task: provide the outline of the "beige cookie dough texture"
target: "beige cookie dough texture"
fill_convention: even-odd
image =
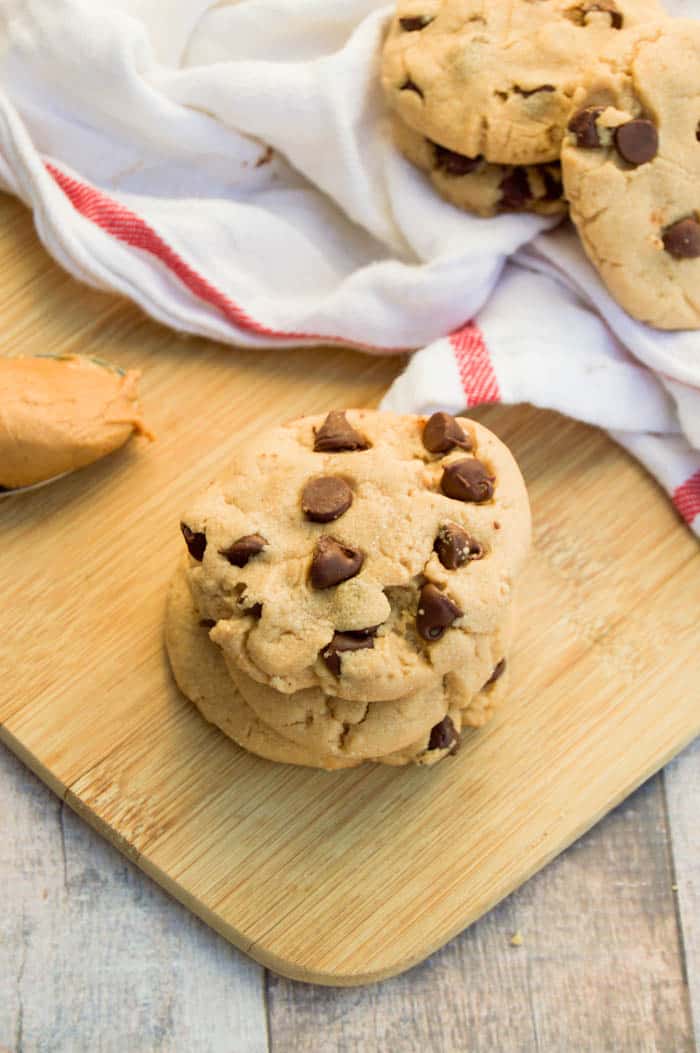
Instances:
[[[562,151],[562,168],[572,216],[587,254],[617,301],[634,317],[662,329],[700,329],[700,258],[677,260],[665,250],[662,238],[665,228],[686,217],[700,218],[700,144],[698,140],[700,112],[700,23],[679,20],[666,22],[653,33],[641,34],[623,67],[590,79],[576,96],[576,107],[605,106],[597,124],[604,147],[591,149],[576,147],[573,135],[567,135]],[[638,116],[653,120],[659,136],[659,151],[654,159],[635,168],[622,160],[606,131]]]
[[[344,713],[347,732],[339,735],[332,752],[322,753],[313,744],[302,745],[280,733],[263,721],[245,700],[230,677],[221,650],[211,642],[192,598],[185,570],[181,568],[174,577],[169,593],[166,620],[166,644],[175,679],[180,689],[197,707],[204,717],[245,750],[272,761],[331,770],[355,767],[368,759],[394,766],[411,764],[432,765],[449,754],[453,748],[429,750],[430,730],[425,730],[412,743],[378,757],[369,757],[355,748],[357,736],[346,733],[358,730],[359,720],[349,721],[349,710]],[[485,687],[464,707],[452,706],[449,711],[457,735],[465,726],[480,726],[503,699],[507,690],[507,674],[491,685]]]
[[[622,20],[621,29],[614,28],[612,15],[587,0],[439,0],[399,0],[397,13],[390,28],[383,55],[382,82],[390,106],[409,127],[452,151],[474,158],[482,155],[490,162],[509,165],[533,165],[557,160],[576,89],[598,64],[600,55],[605,63],[617,48],[624,48],[626,34],[640,23],[663,20],[665,14],[656,0],[615,0],[617,18]],[[424,28],[407,31],[401,27],[401,19],[420,19]]]
[[[285,694],[316,688],[326,695],[357,702],[394,700],[430,688],[457,669],[465,679],[462,694],[474,695],[485,681],[481,639],[501,630],[513,597],[513,584],[523,567],[530,540],[529,504],[521,474],[509,451],[493,434],[472,420],[459,421],[473,441],[475,455],[495,476],[494,498],[482,505],[450,499],[439,490],[444,465],[471,455],[457,449],[443,456],[428,453],[421,442],[423,418],[353,410],[348,419],[372,444],[365,452],[314,453],[314,430],[325,418],[307,418],[261,433],[239,451],[226,483],[214,487],[186,511],[184,520],[192,530],[207,533],[207,546],[201,563],[189,558],[188,579],[201,617],[217,621],[210,638],[220,647],[230,668]],[[331,589],[313,590],[308,581],[314,542],[325,533],[365,553],[359,575]],[[300,512],[300,493],[309,479],[322,475],[339,475],[348,481],[355,495],[351,508],[334,523],[309,523]],[[420,581],[435,582],[464,612],[438,642],[426,643],[415,630]],[[457,523],[485,547],[486,556],[452,572],[444,569],[432,548],[439,529],[447,522]],[[337,631],[355,631],[380,625],[372,648],[343,654],[341,677],[334,677],[320,655]],[[256,532],[269,544],[243,568],[234,567],[220,554],[238,538]],[[255,618],[249,610],[261,603],[261,617]]]
[[[444,170],[436,160],[435,146],[431,141],[394,115],[392,122],[393,139],[400,152],[419,169],[428,174],[434,187],[443,198],[460,209],[485,217],[497,215],[504,207],[502,183],[517,170],[513,166],[492,164],[482,159],[475,171],[462,175],[453,174]],[[523,173],[530,189],[531,196],[523,202],[522,209],[544,215],[562,215],[568,210],[562,196],[561,175],[558,163],[546,165],[525,166]],[[558,193],[552,197],[551,186],[558,186]]]

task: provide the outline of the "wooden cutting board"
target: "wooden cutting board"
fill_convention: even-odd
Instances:
[[[177,524],[182,505],[228,464],[240,439],[281,419],[343,405],[374,405],[402,363],[340,351],[233,352],[200,340],[184,340],[145,319],[133,306],[82,288],[63,275],[38,248],[26,214],[10,199],[0,198],[0,247],[4,353],[88,351],[144,372],[142,395],[157,443],[134,442],[124,451],[43,491],[1,503],[3,628],[0,638],[0,737],[74,809],[170,892],[256,960],[286,975],[325,984],[356,985],[393,975],[427,956],[542,867],[700,732],[700,552],[651,478],[601,433],[548,412],[493,407],[475,414],[513,447],[528,480],[534,510],[535,546],[520,594],[520,621],[510,702],[487,729],[467,734],[461,753],[432,769],[367,768],[331,774],[276,765],[248,756],[202,720],[173,685],[161,643],[165,590],[182,545]]]

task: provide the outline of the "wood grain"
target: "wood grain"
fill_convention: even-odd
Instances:
[[[662,787],[658,776],[544,871],[421,966],[370,989],[340,991],[300,984],[268,974],[271,1046],[273,1053],[294,1049],[298,1053],[345,1053],[350,1050],[390,1050],[402,1053],[601,1053],[686,1053],[694,1049],[687,1004],[666,841]],[[510,943],[515,932],[523,936],[520,947]]]
[[[176,1049],[214,1053],[267,1053],[263,971],[140,874],[135,867],[95,835],[8,752],[0,747],[0,874],[11,889],[11,909],[0,910],[0,1047],[19,1053],[124,1053],[128,1050],[169,1053]]]
[[[643,471],[596,431],[532,409],[491,409],[478,415],[513,445],[531,485],[538,544],[523,586],[513,700],[486,731],[470,736],[458,757],[428,773],[365,770],[328,775],[270,765],[243,754],[207,725],[175,691],[163,656],[161,634],[164,588],[180,549],[176,526],[182,504],[230,461],[239,439],[272,420],[342,404],[373,403],[400,363],[334,351],[231,353],[199,340],[183,341],[144,320],[130,307],[87,292],[75,311],[65,309],[66,288],[54,269],[39,283],[23,281],[20,262],[4,299],[10,350],[88,349],[123,365],[144,367],[144,399],[159,440],[151,449],[137,445],[34,496],[14,500],[4,513],[4,552],[20,602],[11,605],[0,645],[0,664],[10,670],[0,689],[0,736],[79,812],[182,901],[259,960],[285,973],[326,983],[357,984],[405,969],[462,929],[563,849],[700,730],[697,699],[700,566],[696,544]]]
[[[664,770],[663,777],[666,792],[674,882],[677,895],[679,922],[683,944],[685,972],[689,989],[696,1041],[700,1042],[700,828],[698,824],[700,813],[700,742],[697,742]],[[696,683],[696,693],[700,694],[700,683]]]

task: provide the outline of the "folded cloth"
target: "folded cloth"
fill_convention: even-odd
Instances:
[[[176,329],[239,345],[266,347],[337,342],[380,353],[421,347],[383,403],[402,412],[525,400],[602,426],[645,463],[672,497],[681,515],[700,535],[700,333],[659,333],[632,320],[611,300],[567,225],[553,231],[551,218],[512,214],[486,220],[463,214],[437,197],[427,180],[393,149],[377,72],[382,36],[392,8],[373,0],[1,0],[0,5],[0,185],[33,208],[37,232],[50,253],[79,280],[129,296],[152,316]],[[675,0],[679,14],[700,16],[700,0]]]

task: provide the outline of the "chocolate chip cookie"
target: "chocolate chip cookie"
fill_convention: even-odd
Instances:
[[[298,421],[262,432],[240,450],[227,480],[195,502],[182,519],[183,540],[189,554],[187,574],[200,617],[215,623],[209,636],[222,650],[230,667],[283,694],[317,688],[326,696],[361,703],[394,700],[441,685],[443,677],[458,670],[463,678],[462,695],[474,695],[483,685],[483,667],[474,660],[480,637],[489,637],[501,628],[529,547],[530,523],[528,500],[522,477],[509,451],[492,433],[474,421],[436,413],[431,419],[366,411],[350,411]]]
[[[393,749],[381,756],[365,757],[354,753],[347,733],[359,729],[346,719],[347,731],[338,736],[337,747],[332,754],[319,752],[314,743],[301,743],[281,734],[263,721],[244,699],[229,676],[222,652],[209,638],[210,625],[202,619],[192,597],[185,569],[180,569],[175,575],[169,592],[166,622],[166,644],[175,679],[182,692],[195,704],[204,717],[245,750],[272,761],[331,770],[356,767],[366,759],[393,766],[409,764],[431,765],[456,751],[463,726],[474,722],[472,714],[479,714],[503,699],[505,692],[505,677],[490,679],[465,707],[453,706],[413,742],[401,749]]]
[[[400,0],[383,52],[382,81],[389,105],[402,121],[432,142],[476,164],[482,160],[505,165],[537,165],[557,161],[576,89],[591,72],[622,46],[627,32],[641,23],[664,20],[664,12],[655,0],[503,0],[495,4],[479,0]]]
[[[577,107],[570,120],[562,154],[562,168],[572,216],[587,254],[616,300],[635,318],[662,329],[700,329],[700,43],[700,23],[678,20],[665,22],[654,35],[642,34],[621,73],[589,77],[576,99]]]
[[[428,139],[394,115],[392,123],[394,140],[401,153],[417,167],[429,175],[432,183],[441,196],[460,209],[486,217],[509,211],[528,211],[546,215],[564,215],[568,209],[563,198],[561,170],[558,162],[528,166],[511,166],[488,163],[483,157],[473,159],[454,152]]]

